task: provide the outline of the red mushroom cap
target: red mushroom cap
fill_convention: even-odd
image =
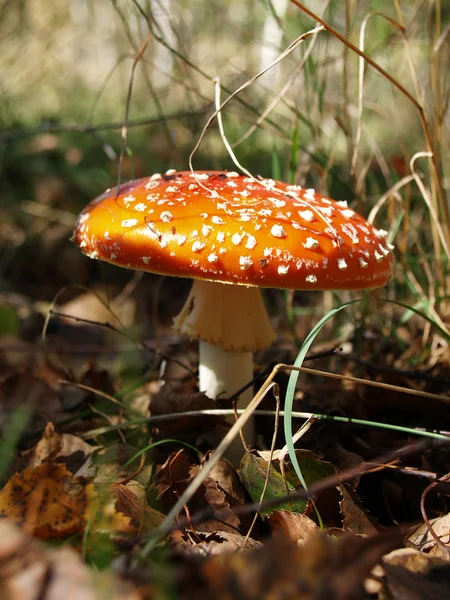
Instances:
[[[255,179],[232,172],[168,172],[164,175],[157,175],[131,182],[108,191],[88,205],[79,216],[73,238],[86,255],[125,267],[169,275],[204,279],[244,285],[299,289],[362,289],[383,286],[392,275],[392,256],[385,240],[386,232],[375,228],[343,202],[333,201],[308,189],[268,179]]]

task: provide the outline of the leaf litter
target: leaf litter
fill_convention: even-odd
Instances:
[[[412,440],[399,433],[358,429],[349,425],[316,423],[303,437],[297,456],[308,486],[352,468],[348,481],[330,485],[308,499],[293,496],[301,487],[289,460],[279,451],[246,452],[239,469],[223,458],[219,460],[149,557],[141,560],[141,550],[163,522],[166,515],[211,457],[218,431],[226,432],[226,421],[221,416],[177,417],[178,412],[209,410],[217,406],[197,390],[191,363],[196,351],[185,340],[171,338],[163,354],[178,356],[180,364],[167,364],[161,381],[157,372],[117,371],[117,362],[99,361],[93,353],[76,354],[63,344],[69,321],[36,352],[19,337],[8,338],[16,350],[0,346],[0,362],[3,368],[0,391],[4,430],[14,410],[21,406],[31,407],[31,415],[20,437],[18,451],[12,458],[0,494],[0,525],[4,542],[0,574],[5,598],[34,598],[30,590],[39,590],[43,600],[56,598],[65,578],[80,599],[98,598],[107,589],[110,598],[150,599],[171,594],[181,598],[228,598],[232,589],[234,597],[337,598],[420,598],[432,593],[447,593],[448,553],[448,517],[443,509],[448,491],[443,482],[426,498],[429,520],[441,544],[431,534],[420,513],[420,496],[432,477],[442,477],[450,453],[444,446],[402,458],[384,467],[375,460],[385,450],[400,449]],[[354,385],[323,382],[319,388],[309,376],[298,395],[302,410],[349,412],[359,402],[352,414],[367,419],[379,411],[373,390],[367,399]],[[262,447],[270,446],[274,422],[266,417],[259,420],[259,436]],[[413,546],[415,559],[388,552],[409,544]],[[358,473],[359,463],[374,461],[373,472]],[[86,341],[82,326],[71,333],[71,340]],[[151,422],[147,417],[173,414],[171,420]],[[110,356],[116,356],[109,331],[107,343]],[[277,505],[265,508],[264,501],[281,499]],[[124,381],[138,381],[126,392]],[[263,505],[254,521],[255,509],[261,500]],[[17,547],[28,549],[18,559]],[[96,335],[95,344],[106,341]],[[411,534],[410,525],[419,524]],[[64,351],[55,353],[55,344]]]

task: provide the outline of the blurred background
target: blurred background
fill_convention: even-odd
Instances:
[[[57,293],[60,306],[86,293],[75,285],[97,290],[107,303],[119,294],[122,310],[125,298],[133,300],[122,316],[126,325],[139,324],[139,334],[155,335],[155,319],[169,325],[188,283],[175,281],[163,283],[155,276],[140,276],[86,259],[69,240],[76,215],[87,202],[117,182],[123,122],[127,113],[128,123],[121,175],[123,181],[174,168],[183,170],[207,120],[214,111],[214,78],[220,76],[223,100],[270,65],[295,39],[316,27],[316,21],[288,0],[176,0],[0,0],[0,336],[19,332],[35,340]],[[327,30],[310,36],[280,63],[255,80],[229,102],[223,112],[226,135],[240,162],[255,174],[289,180],[348,202],[366,217],[372,212],[376,225],[387,230],[396,247],[396,278],[384,294],[425,312],[438,325],[448,332],[448,198],[449,186],[450,5],[412,0],[332,1],[308,1],[304,5],[364,52],[390,75],[381,74]],[[274,295],[271,300],[273,315],[300,337],[308,329],[299,318],[306,310],[320,313],[334,302],[330,295]],[[194,168],[235,168],[213,122],[193,158]],[[63,306],[94,320],[107,320],[96,303],[99,314],[90,306]],[[411,311],[404,322],[430,342],[429,323],[416,322]],[[377,326],[392,329],[392,316],[383,315]],[[380,319],[380,315],[364,314],[364,319]],[[448,351],[441,335],[436,344]],[[394,330],[401,340],[401,325]],[[434,162],[426,155],[432,148]]]

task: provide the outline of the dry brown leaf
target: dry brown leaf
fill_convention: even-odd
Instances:
[[[248,499],[245,489],[240,480],[234,467],[228,460],[221,458],[215,465],[211,471],[209,477],[215,481],[218,485],[222,489],[235,499],[238,504],[244,504]],[[206,456],[206,462],[211,457],[212,453],[208,453]]]
[[[365,512],[355,501],[348,489],[347,486],[340,484],[337,487],[343,499],[339,503],[340,509],[343,519],[342,525],[344,529],[356,534],[373,534],[377,532],[376,526],[374,526]]]
[[[203,557],[217,555],[224,553],[245,549],[249,550],[261,547],[261,543],[251,538],[247,539],[241,534],[224,531],[218,531],[210,533],[186,530],[177,530],[168,534],[168,540],[172,548],[185,555]]]
[[[77,436],[69,434],[60,434],[55,431],[53,423],[48,422],[41,439],[37,444],[32,454],[30,462],[31,466],[36,466],[44,462],[53,462],[58,458],[58,462],[62,462],[67,463],[67,458],[72,456],[71,467],[75,461],[82,465],[94,449],[94,448]]]
[[[403,566],[412,572],[427,575],[433,568],[444,567],[450,568],[450,562],[441,558],[430,556],[430,555],[412,548],[401,548],[392,551],[383,557],[383,565]]]
[[[88,491],[91,485],[86,486],[73,476],[67,469],[65,465],[54,463],[44,463],[35,467],[29,467],[22,472],[13,476],[0,492],[0,518],[7,518],[24,529],[28,533],[44,539],[67,536],[83,530],[85,522],[85,516],[88,504]]]
[[[157,492],[159,500],[166,506],[171,506],[186,488],[191,477],[190,471],[192,464],[186,453],[182,449],[177,452],[171,453],[165,463],[159,467],[152,486]]]
[[[356,453],[347,449],[338,442],[333,445],[330,459],[332,463],[336,465],[341,471],[350,468],[355,467],[363,462],[363,457]],[[356,490],[359,483],[361,476],[357,475],[348,481]]]
[[[412,548],[405,548],[394,551],[383,557],[382,563],[385,576],[385,582],[389,597],[393,600],[438,600],[450,597],[450,562],[441,558],[430,556]]]
[[[450,513],[448,514],[434,519],[430,519],[429,523],[441,543],[439,544],[430,531],[430,529],[425,522],[415,530],[409,537],[409,541],[421,550],[429,553],[435,556],[441,556],[448,559],[450,558]]]
[[[273,533],[281,533],[294,542],[299,543],[304,543],[314,532],[318,531],[319,528],[317,524],[304,514],[287,511],[281,511],[275,510],[266,520],[270,528]]]
[[[122,513],[130,518],[132,523],[136,528],[138,532],[142,531],[149,532],[154,530],[161,524],[164,519],[164,515],[147,504],[146,497],[146,492],[143,486],[137,481],[129,481],[126,485],[118,484],[113,486],[113,491],[116,498],[115,507],[118,512]]]
[[[0,493],[0,518],[6,518],[23,528],[26,532],[42,539],[65,537],[83,531],[88,521],[90,522],[90,532],[108,532],[112,534],[136,534],[142,526],[142,517],[135,519],[136,512],[130,511],[130,501],[127,506],[129,514],[119,509],[124,507],[124,503],[117,507],[117,495],[111,493],[111,486],[96,486],[92,483],[87,484],[81,479],[73,476],[62,463],[43,463],[35,467],[31,467],[12,477]],[[146,515],[147,507],[141,494],[139,509],[144,518]],[[150,515],[157,522],[155,515],[148,514],[150,524]],[[137,496],[133,496],[137,505]]]
[[[127,297],[124,301],[123,297],[119,302],[110,299],[110,291],[102,288],[98,288],[95,293],[90,291],[81,293],[73,299],[58,307],[58,310],[63,314],[73,318],[65,319],[62,316],[60,321],[67,322],[71,325],[80,325],[86,327],[85,323],[75,320],[78,319],[85,319],[87,315],[90,321],[94,321],[101,324],[106,323],[118,328],[131,326],[135,318],[136,307],[133,298]]]
[[[204,531],[214,532],[218,530],[232,532],[237,530],[240,525],[240,520],[238,516],[234,514],[230,507],[229,496],[212,478],[208,477],[203,481],[201,489],[204,491],[206,503],[215,511],[220,511],[220,522],[213,519],[200,524],[198,528]]]

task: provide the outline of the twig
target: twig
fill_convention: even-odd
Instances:
[[[373,363],[362,359],[360,357],[353,354],[337,353],[338,357],[344,360],[350,361],[374,371],[383,373],[387,373],[404,377],[408,379],[438,383],[444,385],[450,385],[450,378],[443,376],[434,376],[425,371],[417,369],[401,369]]]
[[[79,133],[84,134],[89,133],[93,134],[100,131],[119,130],[123,128],[123,121],[117,122],[113,121],[108,123],[103,123],[95,125],[81,124],[64,124],[51,122],[43,124],[34,128],[23,130],[9,130],[0,135],[0,145],[18,141],[25,138],[44,133]],[[157,124],[170,121],[186,119],[194,117],[203,116],[210,108],[211,104],[207,103],[201,108],[197,110],[188,112],[182,111],[159,117],[148,117],[139,119],[129,120],[127,125],[128,129],[148,125]]]
[[[449,560],[450,558],[450,549],[444,544],[440,538],[436,533],[426,513],[425,506],[425,501],[426,497],[430,491],[434,488],[441,482],[448,482],[450,478],[449,473],[439,479],[439,482],[435,482],[431,483],[423,492],[421,496],[420,507],[422,516],[424,520],[426,526],[429,532],[444,553]]]
[[[151,34],[149,34],[139,50],[133,62],[128,88],[126,102],[124,119],[121,134],[121,145],[118,168],[117,171],[117,188],[116,195],[119,194],[121,179],[122,165],[126,147],[126,142],[128,127],[129,112],[131,107],[131,101],[135,72],[138,65],[151,39]]]

